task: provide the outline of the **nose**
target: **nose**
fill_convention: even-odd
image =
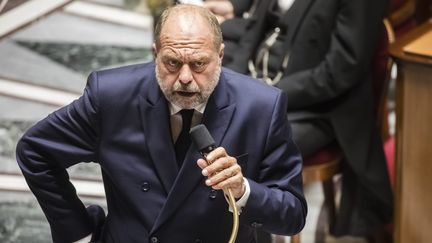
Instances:
[[[183,84],[187,84],[193,81],[192,71],[189,66],[188,64],[184,64],[180,70],[179,75],[179,81]]]

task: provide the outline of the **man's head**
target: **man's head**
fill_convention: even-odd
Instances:
[[[153,45],[156,57],[156,73],[159,84],[164,94],[169,101],[183,108],[189,109],[206,101],[213,91],[219,79],[224,47],[220,28],[217,20],[211,12],[205,8],[192,5],[177,5],[164,11],[155,29],[155,42]]]

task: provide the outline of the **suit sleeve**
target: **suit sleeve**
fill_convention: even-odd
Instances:
[[[248,179],[251,192],[247,203],[241,215],[242,221],[254,227],[261,228],[266,231],[277,234],[288,235],[298,234],[304,226],[307,212],[307,207],[302,188],[302,160],[300,154],[291,137],[291,132],[286,115],[286,96],[281,92],[275,104],[266,141],[265,154],[260,165],[261,169],[256,181]]]
[[[276,86],[287,92],[289,99],[288,109],[299,109],[328,101],[337,97],[355,87],[358,82],[364,81],[365,73],[369,73],[371,57],[375,48],[378,34],[382,25],[380,25],[384,10],[384,1],[375,2],[362,0],[356,1],[349,0],[345,1],[341,1],[336,22],[331,33],[331,38],[330,45],[324,58],[316,67],[297,72],[284,77]]]
[[[97,86],[96,74],[92,74],[89,79],[83,95],[79,99],[51,114],[28,130],[18,143],[16,154],[18,163],[27,182],[42,208],[50,225],[54,242],[72,242],[84,237],[92,232],[92,227],[91,219],[82,203],[76,194],[75,188],[70,182],[66,168],[79,162],[97,161],[98,131],[99,126],[97,113],[98,107],[96,98]]]

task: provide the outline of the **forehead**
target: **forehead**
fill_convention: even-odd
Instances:
[[[214,36],[209,25],[200,14],[187,12],[189,13],[172,13],[167,19],[161,30],[160,37],[160,44],[162,49],[167,48],[177,50],[185,50],[194,51],[215,50],[214,43]]]

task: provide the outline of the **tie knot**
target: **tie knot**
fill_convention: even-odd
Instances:
[[[184,130],[189,131],[191,124],[192,118],[194,111],[194,109],[184,109],[180,111],[180,113],[182,117],[182,130]]]

